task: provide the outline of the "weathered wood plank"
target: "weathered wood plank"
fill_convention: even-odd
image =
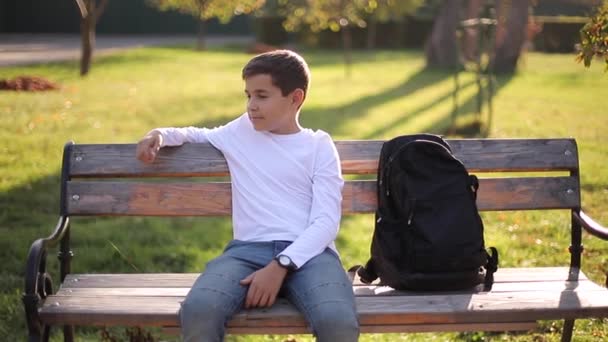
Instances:
[[[497,293],[493,292],[468,294],[403,296],[399,297],[388,296],[356,297],[359,316],[362,325],[427,324],[453,324],[531,321],[546,319],[571,319],[591,317],[604,317],[608,315],[608,290],[599,287],[599,291],[589,290],[581,292],[567,290],[555,291],[538,291]],[[178,325],[179,304],[184,297],[75,297],[50,296],[46,299],[40,313],[44,322],[83,325],[145,325],[166,326]],[[270,327],[305,325],[303,316],[290,304],[286,300],[281,300],[270,309],[244,310],[235,316],[229,325],[233,327],[245,326]]]
[[[87,287],[78,287],[60,288],[55,295],[63,297],[69,296],[82,297],[132,297],[137,296],[141,297],[186,296],[190,288],[189,286],[147,287],[103,287],[99,288]],[[559,281],[509,282],[497,283],[492,287],[492,292],[501,292],[564,291],[564,290],[577,292],[603,289],[598,285],[588,280],[575,282]],[[352,287],[356,296],[419,296],[424,292],[416,292],[398,291],[386,286],[358,285]],[[459,291],[452,291],[451,294],[458,293],[480,293],[484,291],[481,286],[473,290]],[[430,295],[447,294],[447,292],[429,292]]]
[[[68,274],[61,286],[62,289],[89,288],[119,288],[123,287],[128,288],[132,287],[139,288],[151,287],[154,288],[169,288],[173,287],[178,288],[182,287],[190,288],[199,274],[197,273],[115,273],[113,274]],[[514,268],[505,268],[501,267],[494,275],[494,281],[495,285],[502,283],[523,283],[546,282],[565,282],[568,278],[570,271],[568,267],[546,267]],[[589,280],[583,272],[579,272],[578,277],[581,282]],[[361,285],[355,278],[355,286]]]
[[[448,140],[456,156],[472,171],[537,171],[560,170],[570,171],[578,169],[578,149],[574,139],[464,139],[458,140]]]
[[[547,209],[560,209],[575,208],[580,206],[580,196],[579,183],[576,177],[540,177],[536,178],[503,178],[481,179],[478,194],[477,202],[479,210],[524,210]]]
[[[68,183],[67,191],[68,213],[72,215],[139,215],[162,216],[223,216],[231,214],[231,191],[229,182],[220,183],[180,182],[166,183],[144,182],[73,181],[72,181]],[[477,202],[480,210],[506,210],[561,209],[579,207],[580,195],[577,177],[538,177],[536,178],[505,178],[481,179]],[[347,181],[344,186],[342,208],[344,214],[375,212],[376,206],[376,181],[365,180],[363,181]]]
[[[361,333],[404,333],[443,332],[447,331],[454,332],[477,331],[528,331],[533,330],[539,325],[535,322],[508,322],[506,323],[489,323],[451,324],[424,324],[402,325],[361,325],[360,328]],[[254,327],[228,327],[227,334],[311,334],[310,330],[306,327],[282,327],[270,328],[262,327],[258,328]]]
[[[454,332],[479,331],[527,331],[534,330],[539,325],[535,322],[509,322],[505,323],[489,323],[483,324],[479,323],[463,324],[426,324],[404,325],[364,325],[360,326],[361,333],[413,333],[436,332],[443,332],[447,331]],[[227,334],[311,334],[310,330],[306,327],[295,327],[280,327],[272,328],[262,327],[258,328],[254,327],[228,327]],[[175,334],[179,334],[179,330],[176,328]]]
[[[392,333],[437,332],[443,332],[447,331],[454,332],[477,331],[527,331],[534,330],[539,325],[535,322],[509,322],[505,323],[473,324],[436,324],[398,325],[366,325],[360,326],[361,333]],[[310,330],[306,327],[300,326],[291,326],[289,327],[277,327],[273,328],[263,327],[248,327],[244,328],[236,327],[228,327],[227,334],[311,334]],[[164,327],[162,330],[164,334],[173,335],[179,335],[180,331],[178,327]]]
[[[180,147],[170,147],[162,148],[156,161],[152,164],[142,163],[135,158],[136,144],[77,144],[71,146],[72,152],[70,158],[70,174],[74,177],[101,177],[105,176],[120,177],[155,176],[219,176],[228,174],[228,168],[223,154],[209,144],[186,144]]]
[[[228,167],[221,153],[208,144],[187,144],[178,148],[174,147],[162,148],[156,163],[144,164],[135,159],[135,144],[84,144],[72,146],[72,154],[70,160],[70,173],[72,177],[137,177],[180,176],[212,176],[228,174]],[[577,145],[573,139],[453,139],[448,141],[457,157],[462,160],[471,171],[527,171],[572,170],[578,169]],[[375,174],[377,169],[377,161],[383,141],[358,141],[336,141],[336,146],[340,155],[344,174]]]

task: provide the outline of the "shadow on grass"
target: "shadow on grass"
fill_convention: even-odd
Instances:
[[[390,122],[372,132],[363,138],[367,139],[371,139],[378,136],[382,135],[396,126],[403,125],[416,116],[420,115],[436,106],[440,103],[447,100],[451,99],[453,96],[453,92],[449,91],[440,96],[436,98],[432,99],[425,104],[415,109],[415,110],[406,112],[402,115],[395,118]],[[475,81],[471,81],[461,84],[461,87],[465,88],[471,85]],[[435,127],[429,127],[425,132],[436,132],[439,130]]]
[[[351,132],[344,132],[343,128],[348,121],[355,120],[364,115],[371,109],[375,107],[403,97],[406,97],[426,87],[429,87],[449,77],[449,74],[441,71],[436,71],[422,68],[402,83],[396,86],[378,93],[363,97],[345,105],[327,108],[307,108],[303,110],[302,122],[305,127],[324,127],[334,134],[347,134]],[[414,114],[422,113],[421,109]]]
[[[488,137],[492,118],[489,115],[487,105],[484,106],[480,117],[477,113],[477,92],[476,92],[459,104],[459,108],[456,116],[456,120],[454,120],[452,112],[448,113],[438,120],[427,126],[426,130],[449,136],[458,136],[468,138],[478,137],[479,138],[484,138]],[[503,87],[505,87],[513,78],[515,74],[503,74],[496,77],[494,85],[494,99]],[[473,80],[465,85],[461,84],[461,90],[475,82]],[[494,108],[494,112],[497,110]]]
[[[303,55],[310,67],[317,67],[335,65],[344,65],[344,57],[342,49],[323,49],[307,48],[302,50],[296,49],[297,52]],[[352,51],[352,66],[353,70],[356,69],[358,63],[376,62],[383,61],[402,61],[408,58],[401,55],[395,55],[394,51],[386,50],[371,50],[357,49]],[[411,50],[404,53],[413,56],[420,56],[421,54],[420,50]],[[382,52],[390,52],[391,53],[384,53]]]
[[[364,115],[371,109],[399,98],[410,96],[415,92],[420,91],[453,76],[450,71],[422,68],[399,85],[376,94],[366,96],[345,105],[327,108],[304,108],[302,118],[302,122],[305,127],[322,127],[333,134],[352,135],[352,132],[343,131],[349,121],[356,120]],[[485,117],[476,116],[477,100],[477,91],[465,99],[460,96],[457,116],[454,122],[452,109],[439,119],[429,125],[421,131],[465,137],[487,137],[487,125],[491,123],[487,113],[487,107],[484,107]],[[397,126],[402,125],[418,116],[423,115],[437,105],[453,98],[453,91],[451,90],[429,100],[413,110],[404,112],[399,115],[391,114],[394,118],[388,123],[361,137],[363,139],[372,139],[382,135]],[[494,98],[499,93],[500,89],[507,85],[515,75],[512,74],[498,76],[494,85]],[[475,79],[460,83],[461,92],[475,85]],[[474,120],[460,120],[474,115]]]

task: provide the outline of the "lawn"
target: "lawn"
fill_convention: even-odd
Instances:
[[[57,220],[61,155],[64,142],[71,140],[80,143],[119,143],[134,142],[152,127],[192,125],[216,126],[243,112],[245,105],[240,69],[251,56],[236,48],[226,48],[197,52],[188,47],[143,48],[97,59],[89,77],[78,78],[76,61],[23,67],[0,68],[0,79],[23,75],[42,76],[60,84],[61,90],[49,92],[1,92],[0,98],[0,261],[0,341],[25,341],[26,332],[20,296],[23,289],[23,271],[28,248],[35,239],[50,234]],[[448,137],[470,137],[483,135],[475,125],[474,104],[475,86],[471,75],[460,75],[461,91],[458,98],[461,114],[453,125],[451,118],[453,79],[450,72],[425,70],[421,51],[393,51],[355,52],[351,78],[345,78],[340,51],[303,50],[302,54],[309,62],[313,75],[311,89],[301,117],[304,126],[326,130],[337,139],[389,138],[401,134],[424,132],[444,134],[452,132]],[[574,55],[553,55],[530,53],[524,57],[518,74],[498,76],[492,123],[487,136],[499,138],[530,137],[574,137],[578,140],[582,171],[583,207],[598,221],[608,225],[608,134],[608,109],[605,104],[608,75],[597,62],[589,70],[574,62]],[[72,272],[198,272],[210,258],[219,253],[231,236],[229,220],[196,218],[164,219],[121,218],[96,219],[76,218],[73,222],[72,241],[75,254]],[[552,216],[540,216],[538,212],[484,213],[486,244],[500,248],[502,266],[567,265],[569,236],[567,213],[557,211]],[[558,341],[562,322],[543,322],[536,331],[523,334],[442,334],[364,335],[361,341],[488,341]],[[368,256],[373,220],[370,215],[344,217],[338,244],[345,266],[364,262]],[[603,283],[608,267],[608,244],[585,235],[583,269],[595,281]],[[608,328],[605,320],[577,320],[575,341],[595,341],[608,338]],[[255,337],[229,337],[230,341],[286,341],[288,336],[259,336]],[[99,340],[101,336],[98,329],[78,329],[79,340]],[[295,341],[311,341],[310,336],[291,336]],[[124,331],[117,329],[109,332],[118,336]],[[176,338],[162,335],[163,341]]]

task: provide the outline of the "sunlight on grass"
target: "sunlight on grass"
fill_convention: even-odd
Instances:
[[[0,78],[28,75],[43,76],[62,85],[61,89],[53,92],[27,93],[3,92],[0,97],[0,206],[0,258],[4,265],[0,274],[0,340],[17,341],[26,339],[21,299],[23,269],[28,248],[35,239],[50,234],[57,218],[62,147],[68,139],[80,143],[119,143],[134,142],[150,129],[159,126],[218,126],[246,110],[240,69],[251,56],[234,49],[218,49],[200,52],[184,47],[135,49],[99,59],[87,78],[78,78],[76,61],[0,69]],[[355,51],[352,78],[345,79],[340,51],[306,50],[302,52],[313,72],[311,89],[301,116],[302,125],[330,132],[337,139],[381,139],[403,134],[422,132],[445,134],[451,124],[453,76],[450,72],[425,70],[422,51]],[[608,113],[604,101],[608,80],[599,63],[586,70],[574,63],[573,56],[528,53],[518,74],[498,77],[490,137],[576,137],[581,162],[584,209],[601,223],[608,224],[608,168]],[[72,240],[75,253],[73,272],[199,272],[208,260],[219,253],[231,236],[230,220],[199,218],[158,219],[154,218],[76,218],[73,224]],[[568,265],[569,221],[565,212],[542,213],[532,212],[484,213],[487,245],[500,248],[502,266]],[[361,341],[488,341],[558,341],[562,322],[543,322],[536,332],[521,334],[365,334]],[[337,244],[346,267],[367,261],[373,226],[373,215],[355,215],[344,218]],[[584,271],[597,282],[603,282],[608,268],[608,244],[585,235]],[[458,101],[460,113],[455,125],[466,125],[475,120],[474,109],[476,88],[471,74],[461,74]],[[594,341],[608,336],[605,320],[578,320],[574,336],[583,341]],[[230,337],[228,341],[312,341],[308,335],[280,336]],[[88,328],[79,330],[81,340],[99,341],[98,329]],[[57,259],[50,258],[51,267],[56,274]],[[60,341],[60,334],[54,334],[53,341]]]

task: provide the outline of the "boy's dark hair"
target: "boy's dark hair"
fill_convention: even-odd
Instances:
[[[295,52],[288,50],[276,50],[255,56],[247,63],[243,69],[242,74],[243,79],[260,74],[267,74],[271,76],[273,84],[279,88],[284,96],[299,88],[303,90],[306,96],[310,78],[310,72],[307,64],[303,58]]]

